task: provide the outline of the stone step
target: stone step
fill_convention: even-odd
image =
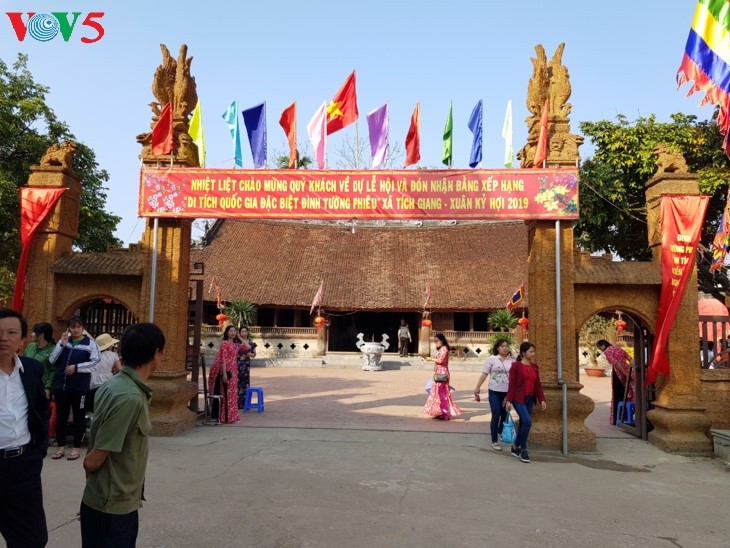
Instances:
[[[715,452],[716,457],[727,463],[730,463],[730,430],[711,429],[710,432],[712,436],[713,440],[714,454]]]

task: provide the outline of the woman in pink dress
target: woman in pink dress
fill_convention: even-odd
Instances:
[[[630,355],[623,349],[608,342],[607,340],[602,339],[596,342],[596,347],[603,352],[606,359],[612,367],[612,396],[611,400],[609,421],[611,425],[615,425],[616,414],[615,410],[619,402],[627,401],[628,402],[635,402],[635,381],[634,362]]]
[[[423,410],[427,414],[433,418],[443,420],[449,420],[453,417],[461,415],[462,413],[461,409],[455,404],[451,395],[448,379],[446,382],[434,382],[431,388],[429,396]],[[437,354],[435,361],[434,370],[434,375],[446,375],[450,378],[448,366],[450,348],[444,335],[440,333],[435,334]]]
[[[240,351],[240,343],[237,337],[238,332],[234,326],[228,326],[224,332],[222,342],[210,369],[208,385],[211,394],[223,396],[220,409],[218,415],[221,423],[235,423],[240,421],[237,402],[238,394],[238,374],[237,361]],[[216,414],[214,409],[212,414]]]

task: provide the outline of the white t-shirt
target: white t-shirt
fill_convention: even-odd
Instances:
[[[100,360],[95,369],[91,371],[90,390],[97,388],[113,377],[113,364],[119,359],[118,354],[110,350],[105,350],[100,353]]]
[[[492,355],[486,359],[482,373],[490,376],[488,387],[489,390],[500,392],[508,392],[509,378],[509,371],[514,360],[510,355],[503,362],[499,356]]]

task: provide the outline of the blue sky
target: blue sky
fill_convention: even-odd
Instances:
[[[29,37],[19,43],[6,15],[0,19],[1,58],[10,64],[19,51],[30,55],[29,67],[37,81],[52,88],[47,102],[79,138],[95,150],[100,166],[110,172],[107,208],[123,218],[116,235],[126,243],[138,241],[145,224],[136,217],[140,148],[134,136],[150,130],[151,79],[161,60],[159,44],[166,44],[175,58],[182,42],[188,45],[203,111],[208,167],[233,167],[232,143],[221,114],[234,99],[242,110],[266,100],[269,156],[289,151],[277,119],[290,102],[297,101],[298,142],[305,149],[307,123],[322,101],[330,100],[352,69],[356,69],[360,139],[368,138],[364,114],[389,100],[390,107],[390,143],[402,147],[415,102],[421,102],[421,164],[436,167],[441,159],[442,134],[450,99],[454,106],[454,167],[467,167],[471,141],[467,120],[476,101],[484,99],[484,168],[500,168],[504,151],[501,131],[507,100],[513,101],[515,151],[522,147],[526,134],[526,92],[536,43],[544,45],[549,59],[560,42],[566,42],[563,60],[571,75],[571,127],[577,133],[579,121],[655,115],[665,122],[674,111],[695,114],[702,120],[711,116],[711,107],[697,108],[699,95],[685,100],[685,88],[677,92],[675,78],[695,8],[695,0],[656,0],[600,2],[525,0],[521,2],[454,0],[447,2],[369,0],[365,2],[270,0],[263,2],[160,0],[155,2],[132,0],[5,0],[4,11],[82,11],[104,11],[105,36],[94,44],[81,44],[80,37],[94,33],[78,25],[67,44],[60,36],[44,44]],[[328,140],[330,167],[335,167],[343,139],[355,140],[353,125]],[[252,167],[250,148],[244,140],[244,166]],[[588,142],[581,149],[583,157],[591,156]]]

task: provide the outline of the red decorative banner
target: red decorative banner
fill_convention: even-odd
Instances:
[[[486,219],[512,220],[517,219],[578,219],[578,175],[575,169],[454,170],[338,171],[290,170],[221,170],[190,168],[143,169],[141,173],[139,215],[145,217],[190,218],[339,219],[447,219],[451,220]]]
[[[21,187],[20,191],[21,235],[21,254],[17,270],[13,298],[13,309],[21,313],[24,302],[25,277],[29,256],[30,244],[35,233],[41,224],[47,217],[66,188],[51,188]]]
[[[662,285],[658,310],[656,334],[651,362],[647,374],[647,384],[655,383],[658,374],[670,376],[670,365],[666,353],[667,342],[688,280],[692,271],[709,196],[663,196],[661,200],[661,226],[662,234],[661,251]]]

